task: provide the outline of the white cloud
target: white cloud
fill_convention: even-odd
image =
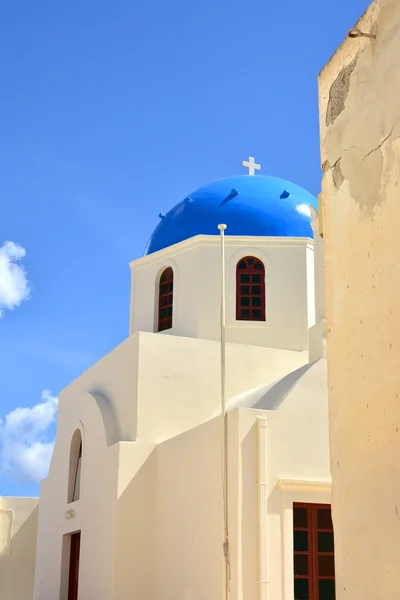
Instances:
[[[7,414],[4,420],[0,420],[0,473],[9,475],[22,482],[35,483],[47,476],[54,445],[54,441],[49,437],[49,427],[56,421],[58,405],[58,398],[52,395],[49,390],[43,390],[42,395],[42,401],[31,408],[17,408]]]
[[[19,306],[23,300],[29,299],[30,294],[30,288],[24,268],[20,263],[26,254],[26,250],[20,245],[10,241],[6,241],[0,248],[0,318],[2,317],[5,309],[11,310]]]

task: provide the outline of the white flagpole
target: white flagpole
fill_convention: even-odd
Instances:
[[[226,349],[225,338],[225,274],[225,247],[224,232],[227,227],[225,224],[219,224],[218,228],[220,232],[221,250],[221,339],[220,347],[221,353],[221,411],[222,433],[222,464],[223,486],[223,502],[224,524],[224,533],[223,552],[225,561],[224,576],[224,598],[227,600],[229,596],[229,584],[230,574],[229,551],[228,522],[228,439],[227,421],[226,400],[226,372],[225,367],[226,363],[225,358]]]

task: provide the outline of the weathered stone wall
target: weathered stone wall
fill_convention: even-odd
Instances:
[[[319,82],[324,224],[331,463],[333,482],[333,506],[337,567],[337,600],[398,600],[400,596],[400,237],[400,0],[375,0],[356,25],[365,32],[376,34],[376,39],[346,39],[320,74]]]

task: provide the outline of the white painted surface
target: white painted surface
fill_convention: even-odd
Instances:
[[[127,600],[133,597],[143,600],[220,600],[223,588],[223,516],[221,440],[220,303],[219,237],[198,237],[132,263],[131,331],[128,338],[61,392],[56,443],[49,476],[42,484],[34,600],[66,599],[68,568],[68,534],[81,529],[80,600]],[[286,479],[301,488],[295,499],[320,498],[313,482],[322,482],[329,487],[328,424],[325,360],[309,365],[309,332],[316,324],[313,242],[309,240],[226,237],[226,395],[228,410],[228,514],[231,575],[230,599],[272,598],[292,600],[293,558],[288,538],[291,508],[279,482]],[[235,271],[238,260],[245,255],[255,255],[266,264],[267,323],[235,322]],[[174,326],[170,332],[154,333],[157,279],[166,265],[175,269]],[[78,429],[83,439],[80,500],[68,504],[68,494],[71,442]],[[261,417],[266,423],[262,444],[257,445],[257,419]],[[74,511],[69,519],[64,518],[67,510]],[[262,495],[258,483],[265,483]]]
[[[50,477],[43,483],[35,599],[53,599],[62,579],[62,535],[82,528],[81,598],[129,598],[131,594],[150,599],[219,597],[222,590],[222,551],[223,529],[220,426],[217,417],[219,394],[218,376],[201,361],[186,361],[186,368],[192,363],[192,386],[177,368],[192,345],[205,344],[210,366],[218,361],[218,344],[188,339],[180,351],[181,339],[151,334],[138,334],[142,372],[139,368],[138,433],[136,442],[121,442],[107,447],[102,419],[96,404],[84,393],[60,397],[60,423]],[[308,370],[276,410],[237,408],[229,415],[229,517],[231,569],[231,598],[255,598],[258,592],[258,561],[257,462],[256,419],[259,414],[266,416],[268,424],[267,449],[267,527],[267,578],[274,597],[290,600],[281,580],[283,576],[289,591],[292,577],[290,548],[277,552],[281,546],[282,494],[277,483],[280,479],[329,481],[329,460],[327,446],[327,416],[325,360]],[[68,436],[72,436],[78,420],[82,421],[84,447],[81,496],[80,502],[66,505],[66,496]],[[162,338],[168,358],[167,370],[162,370],[157,384],[156,374],[160,366],[155,351],[159,344],[152,343],[156,337]],[[228,377],[231,390],[241,391],[244,372]],[[215,381],[207,390],[201,384],[200,371],[209,373],[206,381]],[[75,518],[66,520],[63,515],[67,506],[75,510]],[[252,351],[265,353],[267,349],[250,347]],[[305,501],[311,496],[299,494],[297,499]],[[71,418],[65,416],[67,402]],[[238,370],[239,359],[231,373]],[[253,372],[253,388],[257,378]]]
[[[279,382],[270,388],[253,409],[239,408],[239,464],[238,528],[242,533],[239,553],[242,593],[238,592],[237,599],[257,598],[259,591],[257,587],[260,541],[257,536],[261,524],[258,519],[257,483],[257,436],[256,415],[266,418],[266,460],[267,464],[266,491],[266,523],[264,529],[266,548],[266,562],[267,598],[287,600],[293,600],[293,549],[292,540],[293,502],[330,502],[330,473],[328,427],[328,412],[326,374],[326,359],[321,359],[304,372],[296,384],[291,379],[286,386]],[[297,492],[290,497],[282,488],[281,481],[286,481]],[[276,407],[271,410],[260,410],[261,406]],[[242,395],[240,404],[246,404],[246,396]]]
[[[225,240],[226,266],[226,338],[228,342],[308,352],[309,330],[315,323],[315,303],[313,261],[314,241],[307,238],[240,237],[226,235]],[[197,236],[168,248],[141,258],[131,263],[131,311],[130,334],[139,331],[153,332],[157,330],[158,283],[161,272],[170,265],[174,272],[173,329],[165,331],[162,335],[174,335],[212,340],[220,340],[220,255],[218,230],[215,236]],[[244,256],[255,256],[263,262],[265,267],[266,322],[249,322],[236,320],[236,265]]]

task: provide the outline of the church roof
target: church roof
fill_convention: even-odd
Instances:
[[[218,225],[222,223],[227,225],[226,235],[245,236],[264,236],[313,237],[310,220],[309,204],[317,210],[317,199],[303,188],[286,180],[270,176],[254,175],[242,175],[221,179],[205,186],[192,193],[165,214],[159,213],[160,221],[150,238],[145,250],[145,254],[150,254],[197,235],[218,235]]]

